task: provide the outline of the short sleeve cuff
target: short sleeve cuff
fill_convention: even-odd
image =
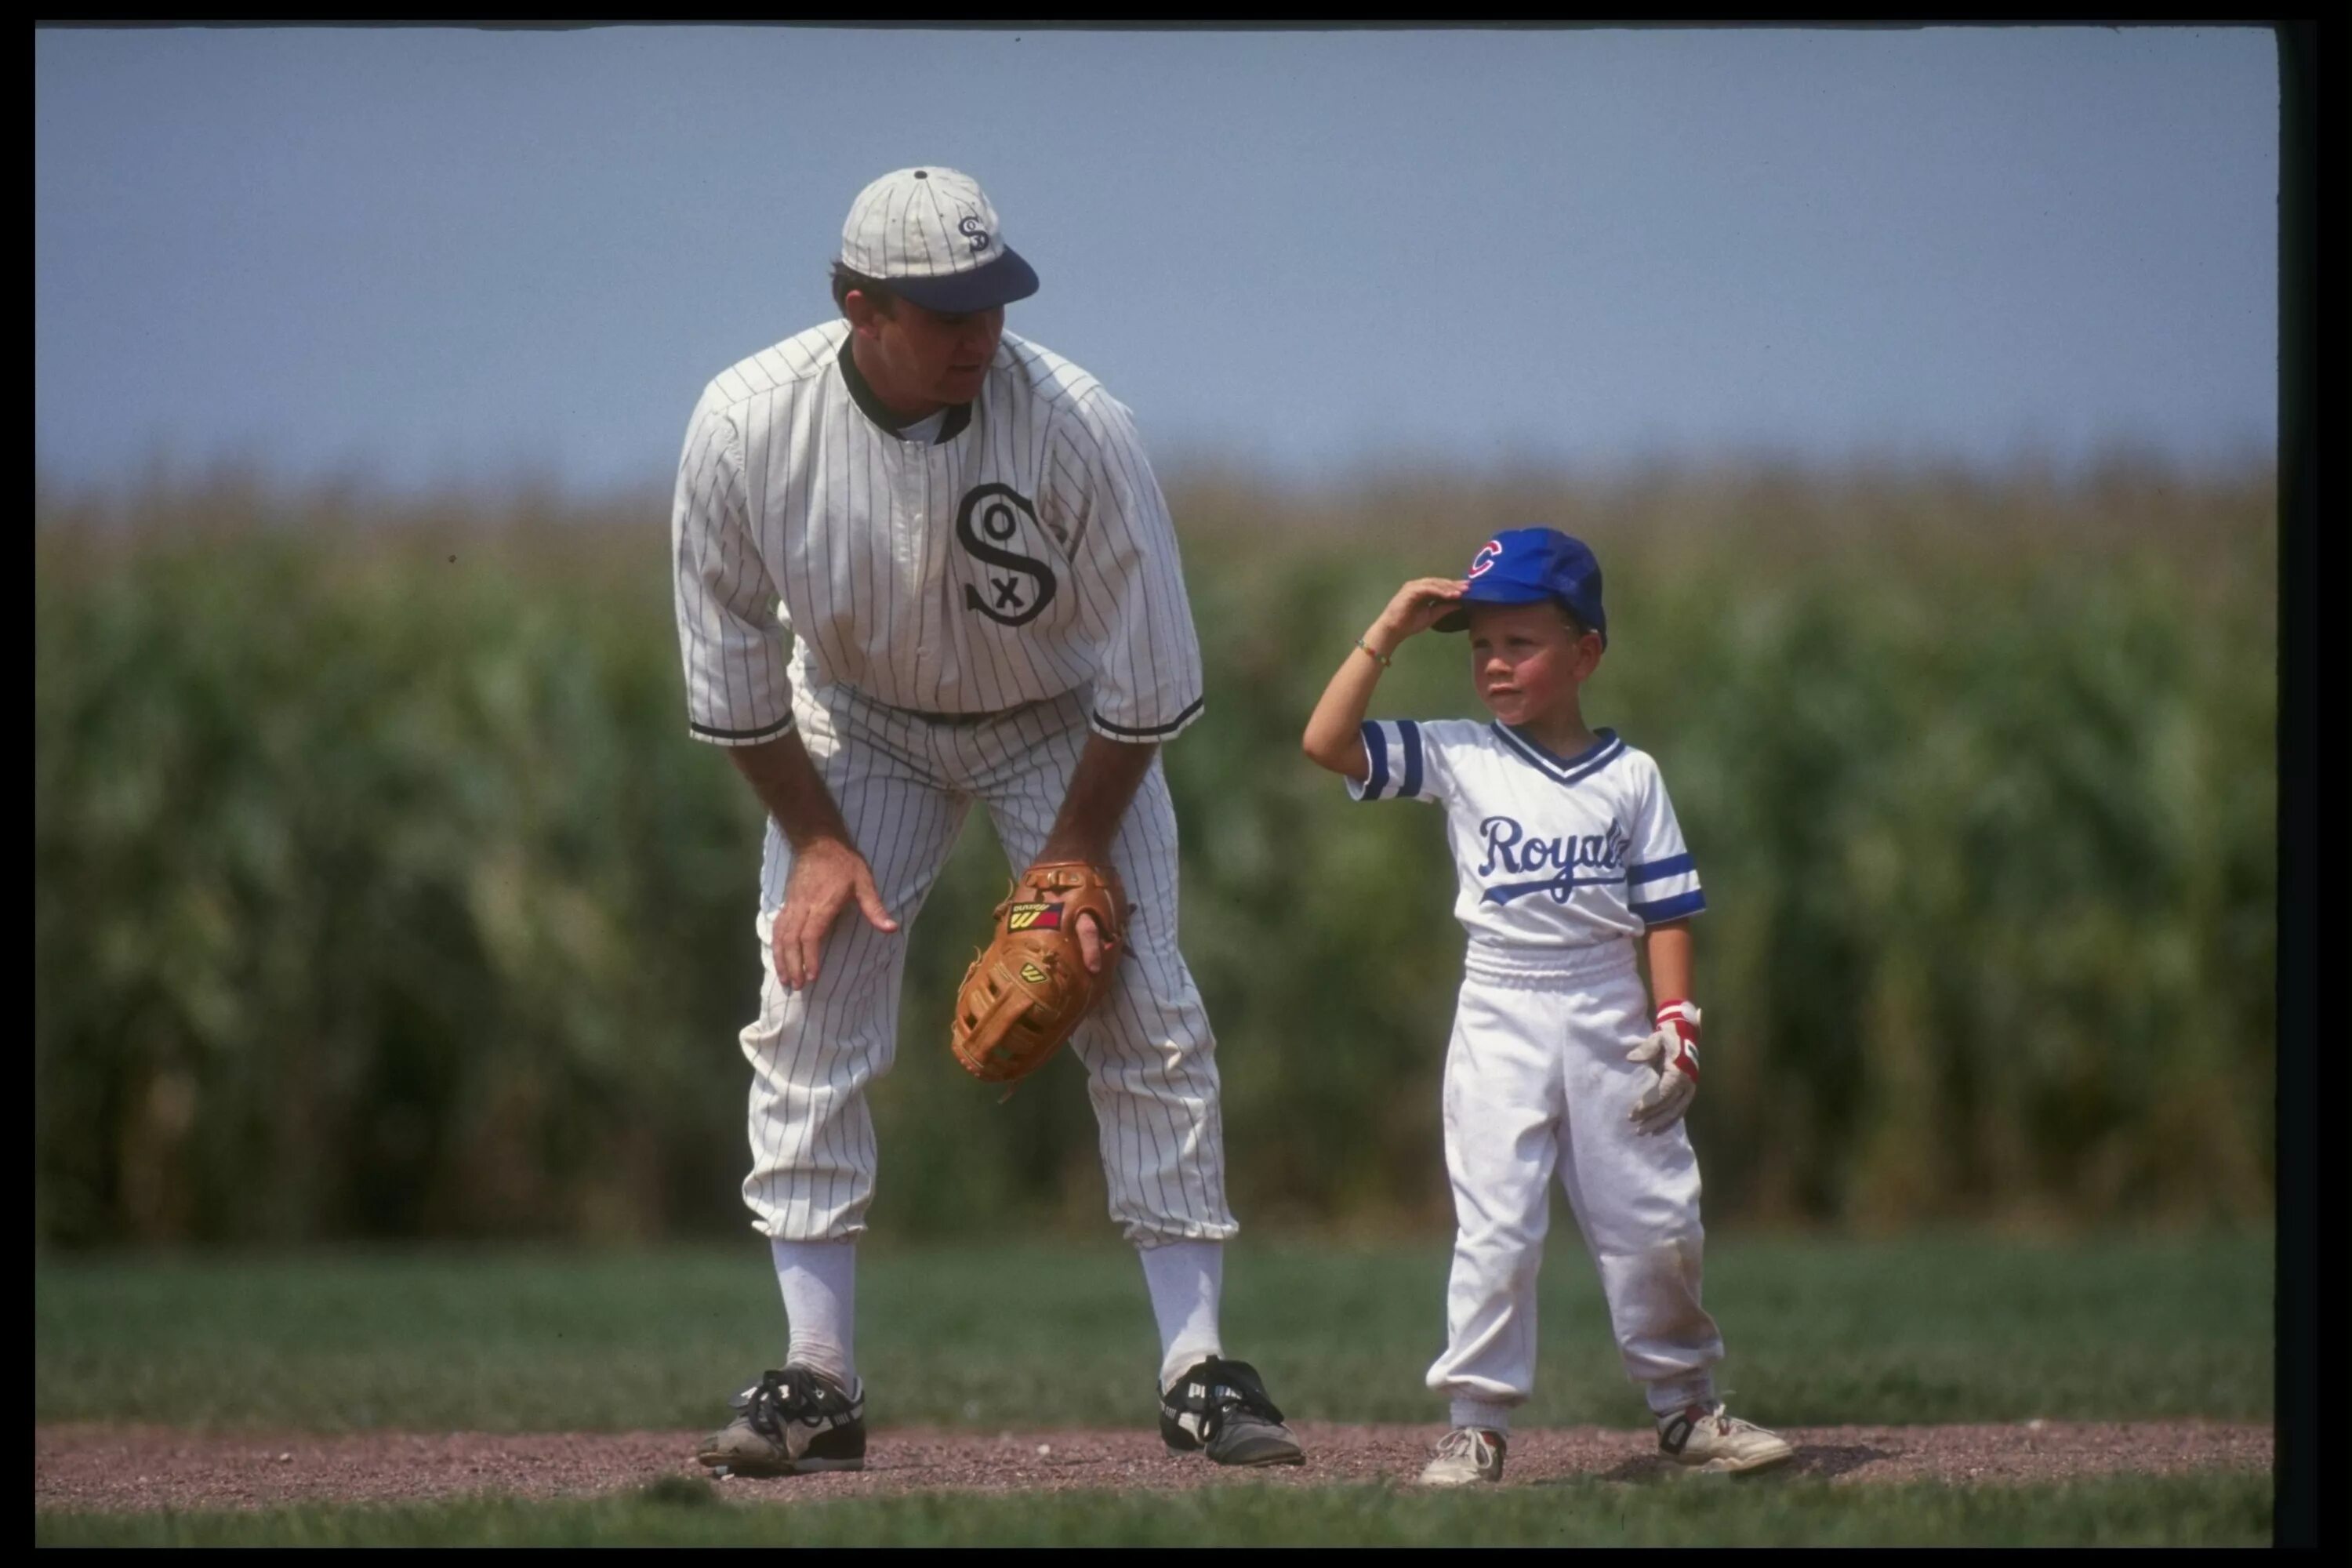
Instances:
[[[1630,911],[1649,926],[1685,918],[1702,912],[1706,908],[1703,890],[1693,888],[1689,890],[1654,900],[1628,901]]]
[[[1110,740],[1137,744],[1160,743],[1172,739],[1197,720],[1203,711],[1205,700],[1204,697],[1194,699],[1168,721],[1158,724],[1118,722],[1103,715],[1098,710],[1089,713],[1089,728]]]
[[[1368,765],[1368,776],[1360,783],[1350,778],[1347,781],[1351,797],[1360,801],[1395,799],[1428,799],[1423,789],[1426,779],[1423,742],[1418,723],[1412,721],[1366,721],[1360,731]]]
[[[740,747],[758,744],[792,732],[796,725],[793,715],[788,710],[780,721],[769,725],[751,728],[727,728],[689,721],[689,733],[695,739],[723,747]]]

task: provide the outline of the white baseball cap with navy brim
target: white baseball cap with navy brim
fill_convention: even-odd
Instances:
[[[1040,285],[1034,268],[1005,244],[997,213],[976,181],[961,172],[936,164],[898,170],[873,181],[855,200],[845,226],[840,262],[853,271],[884,281],[895,292],[929,310],[950,315],[987,310],[1034,295]]]

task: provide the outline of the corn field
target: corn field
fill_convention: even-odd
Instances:
[[[1449,1225],[1436,1091],[1462,946],[1438,816],[1417,806],[1361,807],[1298,752],[1299,730],[1330,670],[1404,576],[1454,572],[1495,528],[1548,521],[1591,542],[1606,569],[1611,643],[1585,710],[1659,759],[1710,898],[1696,931],[1709,1071],[1692,1114],[1711,1221],[1890,1226],[1953,1219],[2198,1221],[2264,1215],[2273,1202],[2276,537],[2270,476],[2196,481],[2126,463],[2075,479],[1755,470],[1666,474],[1582,487],[1550,478],[1398,474],[1356,493],[1297,493],[1204,472],[1171,484],[1208,673],[1207,713],[1165,753],[1183,837],[1182,941],[1218,1032],[1233,1200],[1245,1225],[1431,1230]],[[597,507],[278,494],[230,479],[108,503],[36,493],[36,1244],[712,1234],[745,1226],[742,1026],[756,1008],[759,809],[723,757],[686,737],[661,497]],[[1082,1070],[1066,1056],[1003,1105],[947,1056],[948,1002],[1006,871],[979,815],[915,930],[898,1066],[878,1087],[877,1233],[1106,1226]],[[1434,718],[1476,713],[1459,637],[1403,647],[1374,712]]]

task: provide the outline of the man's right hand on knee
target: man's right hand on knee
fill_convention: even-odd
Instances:
[[[842,839],[823,836],[795,847],[783,904],[772,927],[772,946],[777,978],[787,990],[800,990],[818,979],[821,946],[837,919],[853,900],[874,929],[887,933],[899,929],[884,904],[867,862],[856,849]]]

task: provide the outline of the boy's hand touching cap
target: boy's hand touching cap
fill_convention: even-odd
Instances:
[[[1375,630],[1389,635],[1391,646],[1426,630],[1454,605],[1467,587],[1465,580],[1431,577],[1410,580],[1401,587],[1375,623]]]

